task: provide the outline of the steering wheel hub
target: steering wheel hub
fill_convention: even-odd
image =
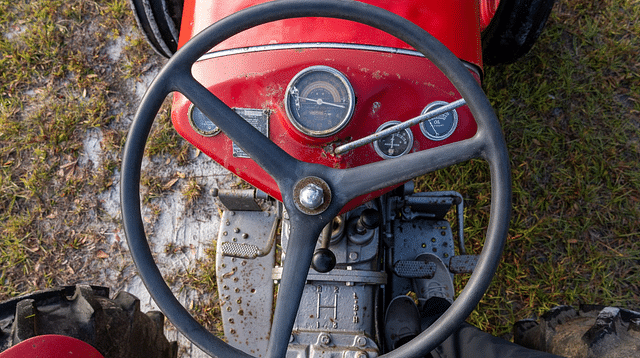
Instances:
[[[331,190],[325,181],[317,177],[307,177],[302,179],[295,184],[293,192],[295,205],[302,212],[309,215],[317,215],[323,213],[329,206],[331,202]]]

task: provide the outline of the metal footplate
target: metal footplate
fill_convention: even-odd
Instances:
[[[275,251],[273,241],[279,220],[276,208],[272,207],[267,211],[223,211],[218,235],[216,259],[216,273],[225,335],[230,345],[254,356],[264,356],[267,348],[270,331],[270,321],[273,302],[273,283],[271,272],[275,259]]]

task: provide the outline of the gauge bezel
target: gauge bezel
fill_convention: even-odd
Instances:
[[[353,115],[355,108],[355,92],[347,77],[341,72],[331,67],[322,65],[318,65],[308,67],[297,73],[291,80],[286,88],[284,102],[287,117],[292,125],[299,131],[304,134],[309,136],[318,138],[331,136],[337,133],[345,127],[350,121]],[[293,86],[304,76],[313,72],[326,72],[332,75],[342,83],[348,96],[348,108],[346,114],[341,119],[338,124],[330,128],[323,130],[314,130],[306,127],[297,120],[290,107],[289,98]]]
[[[408,134],[409,138],[409,144],[405,150],[401,153],[399,155],[391,156],[387,154],[380,148],[378,144],[379,140],[374,141],[373,144],[374,149],[378,155],[384,159],[391,159],[398,158],[410,152],[413,147],[414,143],[414,137],[412,132],[410,128],[406,128],[403,130],[396,133],[404,132]],[[382,124],[375,132],[379,132],[390,127],[402,123],[399,121],[390,121]]]
[[[450,111],[444,113],[453,112],[453,123],[450,129],[443,135],[435,136],[430,133],[424,128],[430,120],[434,119],[433,118],[420,123],[420,129],[424,136],[429,139],[435,141],[441,141],[446,139],[450,137],[454,133],[457,128],[458,122],[458,114],[455,108]],[[438,105],[443,106],[450,104],[449,102],[443,101],[435,101],[426,106],[420,114],[425,114],[434,107]]]
[[[195,131],[200,135],[204,137],[212,137],[220,133],[220,129],[216,124],[212,122],[212,124],[217,128],[212,131],[205,131],[198,127],[193,119],[193,112],[197,107],[192,103],[191,103],[188,109],[187,114],[189,122],[189,123],[194,131]],[[202,115],[204,115],[203,112]]]

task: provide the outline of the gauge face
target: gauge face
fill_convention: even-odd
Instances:
[[[285,98],[285,108],[290,121],[300,132],[313,137],[325,137],[335,134],[347,125],[353,113],[355,105],[355,95],[352,87],[344,75],[331,67],[323,66],[312,66],[301,71],[292,79],[287,88]]]
[[[219,128],[195,106],[192,103],[189,108],[188,113],[189,122],[193,129],[198,133],[203,136],[208,137],[213,136],[219,133]]]
[[[420,128],[423,134],[428,138],[435,141],[440,141],[445,139],[452,135],[458,125],[458,115],[455,109],[450,111],[449,111],[421,123]],[[449,104],[448,102],[441,101],[437,101],[430,104],[420,113],[423,114]]]
[[[389,135],[378,140],[373,143],[376,153],[385,159],[390,159],[399,157],[407,153],[412,149],[413,143],[413,135],[410,129],[407,128],[400,131]],[[375,131],[378,132],[400,123],[399,121],[391,121],[383,124]]]

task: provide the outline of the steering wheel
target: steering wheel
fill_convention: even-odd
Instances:
[[[287,252],[288,259],[284,264],[266,357],[284,357],[317,240],[324,226],[332,220],[348,202],[358,196],[404,182],[418,176],[474,158],[482,158],[489,163],[491,176],[491,213],[484,246],[474,272],[459,297],[437,321],[413,340],[382,357],[409,357],[426,355],[453,332],[474,309],[488,287],[499,262],[507,234],[510,215],[511,195],[509,159],[502,131],[491,105],[476,81],[458,59],[440,42],[416,25],[388,11],[359,2],[339,0],[284,0],[266,3],[240,11],[212,25],[186,43],[168,62],[152,83],[142,101],[130,129],[124,151],[121,178],[121,198],[124,227],[133,258],[141,277],[157,304],[173,324],[196,345],[212,356],[231,357],[250,357],[244,353],[228,345],[201,326],[177,300],[163,279],[154,261],[145,235],[140,207],[140,171],[144,148],[152,124],[166,96],[173,91],[181,92],[192,102],[274,179],[278,185],[291,222],[290,240]],[[327,17],[359,22],[385,31],[412,46],[435,64],[448,78],[466,101],[477,123],[477,133],[470,139],[384,161],[347,169],[336,169],[296,160],[255,129],[192,77],[191,66],[206,52],[229,37],[258,25],[283,19],[303,17]],[[318,207],[318,195],[324,199]]]

